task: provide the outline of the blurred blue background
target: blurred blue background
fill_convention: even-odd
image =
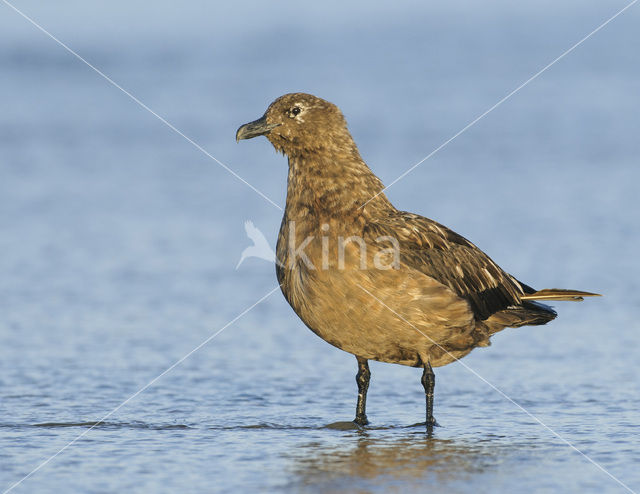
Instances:
[[[249,218],[275,244],[281,212],[7,6],[0,5],[0,488],[8,488],[276,286],[273,265],[251,258],[235,269],[242,250],[250,244],[242,224]],[[275,97],[290,91],[307,91],[336,103],[343,110],[363,157],[386,184],[401,174],[627,4],[623,2],[399,2],[392,6],[358,2],[144,2],[14,1],[15,6],[279,205],[284,205],[287,166],[264,138],[235,144],[236,127],[260,116]],[[25,481],[13,492],[172,492],[179,491],[402,492],[415,489],[458,492],[533,491],[625,492],[622,486],[458,364],[437,370],[436,417],[443,426],[430,441],[414,423],[423,420],[424,406],[418,370],[374,363],[368,413],[373,427],[366,431],[337,431],[325,425],[353,418],[355,359],[318,339],[297,319],[279,293],[275,293]],[[639,6],[635,5],[387,191],[395,206],[436,219],[472,240],[515,276],[536,287],[565,287],[602,292],[605,298],[557,306],[560,318],[546,327],[505,331],[493,338],[493,348],[474,351],[464,362],[631,488],[640,489],[638,287],[640,111]]]

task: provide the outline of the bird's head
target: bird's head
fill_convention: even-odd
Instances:
[[[329,152],[339,150],[357,152],[343,115],[337,106],[313,95],[302,93],[290,93],[280,97],[271,104],[261,118],[241,126],[237,131],[236,136],[237,141],[263,135],[269,140],[276,149],[290,157],[317,152]]]

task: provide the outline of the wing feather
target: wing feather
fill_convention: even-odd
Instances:
[[[477,318],[483,321],[495,313],[513,306],[521,305],[521,296],[534,291],[504,271],[483,252],[471,242],[448,228],[432,220],[415,214],[399,211],[386,218],[368,224],[365,233],[374,237],[389,236],[396,238],[399,242],[401,263],[408,267],[419,271],[447,286],[458,295],[468,301]]]

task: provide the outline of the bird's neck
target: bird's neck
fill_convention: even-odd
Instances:
[[[382,211],[393,207],[382,192],[384,188],[383,184],[373,173],[356,152],[348,156],[335,156],[330,153],[318,153],[308,154],[303,157],[289,157],[289,168],[286,207],[286,214],[291,219],[315,219],[321,222],[328,218],[343,218],[347,221],[378,214]]]

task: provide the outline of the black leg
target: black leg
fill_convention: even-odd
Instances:
[[[429,430],[438,425],[433,415],[434,392],[435,384],[435,375],[429,362],[424,366],[424,371],[422,377],[422,383],[425,390],[426,400],[426,425],[428,430]]]
[[[356,380],[358,387],[358,398],[357,402],[355,423],[362,426],[369,424],[366,415],[366,397],[371,374],[369,368],[367,359],[356,356],[358,363],[358,372],[356,376]]]

